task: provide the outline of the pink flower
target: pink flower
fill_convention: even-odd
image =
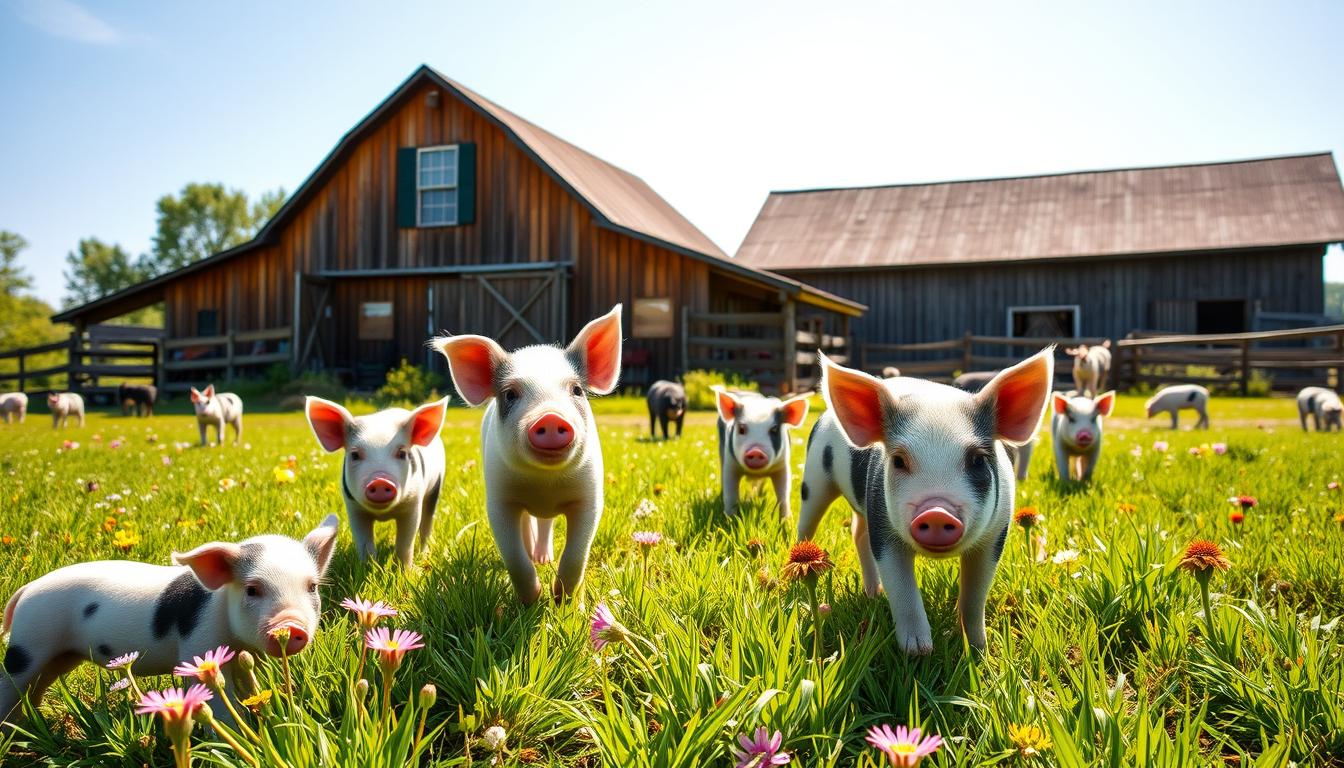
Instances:
[[[235,655],[228,646],[220,646],[215,649],[207,652],[204,657],[200,656],[193,657],[194,663],[181,663],[175,667],[173,674],[182,677],[194,677],[212,688],[219,683],[221,667],[234,659]]]
[[[1337,481],[1331,481],[1326,485],[1327,490],[1334,491],[1338,491],[1342,485]]]
[[[733,749],[736,768],[759,768],[766,766],[789,764],[791,756],[782,749],[782,733],[776,730],[772,736],[765,727],[758,727],[751,738],[745,733],[737,735],[741,749]]]
[[[339,605],[355,614],[362,629],[366,631],[375,627],[382,618],[398,615],[398,611],[382,601],[369,601],[356,597],[343,599]]]
[[[138,651],[134,651],[114,658],[107,662],[106,668],[111,670],[130,667],[141,655]]]
[[[394,670],[399,667],[405,654],[410,651],[423,648],[423,638],[419,633],[401,629],[390,631],[384,627],[369,630],[365,637],[366,647],[379,653],[382,666],[386,669]]]
[[[625,629],[615,618],[612,612],[605,603],[599,603],[594,610],[591,620],[590,638],[595,650],[600,651],[608,642],[621,642],[625,640],[627,634]]]
[[[1253,508],[1259,504],[1255,497],[1247,495],[1229,497],[1229,503],[1230,503],[1239,505],[1242,509],[1247,510]]]
[[[883,753],[891,766],[898,768],[914,768],[926,757],[934,753],[942,744],[941,736],[933,735],[921,737],[921,730],[917,728],[908,728],[898,725],[894,733],[889,725],[871,726],[866,737],[867,742]]]
[[[123,445],[123,441],[120,439],[114,439],[108,443],[108,447],[111,449],[119,449]]]
[[[658,532],[646,531],[637,531],[632,534],[633,540],[642,547],[650,548],[659,545],[662,539],[662,535]]]
[[[1219,442],[1212,444],[1212,450],[1217,455],[1224,455],[1228,452],[1228,447],[1226,443]]]
[[[126,689],[130,686],[131,682],[130,678],[122,677],[112,683],[108,688],[108,692],[115,692]]]
[[[187,720],[199,710],[208,701],[214,697],[205,686],[198,683],[193,685],[185,691],[179,688],[170,688],[163,691],[152,691],[145,693],[135,710],[136,714],[161,715],[166,724],[175,724]]]
[[[161,457],[161,461],[164,466],[170,466],[172,463],[171,457],[165,455]]]
[[[1153,443],[1152,450],[1159,452],[1166,452],[1169,447],[1167,441],[1158,440]]]

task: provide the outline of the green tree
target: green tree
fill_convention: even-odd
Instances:
[[[123,289],[150,277],[149,270],[144,258],[134,259],[121,245],[104,243],[96,238],[87,238],[80,241],[76,250],[69,253],[66,258],[68,269],[64,274],[67,294],[65,298],[67,306],[82,304]]]
[[[27,245],[26,240],[16,233],[0,230],[0,351],[43,344],[61,339],[69,332],[63,327],[52,324],[49,319],[54,310],[46,303],[24,292],[31,288],[31,277],[18,264],[18,256]],[[28,360],[29,369],[54,366],[62,363],[61,352],[44,354]],[[17,369],[17,362],[11,359],[0,361],[0,370],[11,372]],[[26,382],[26,386],[44,386],[56,383],[45,379],[40,379],[35,382]]]
[[[282,189],[265,193],[255,202],[250,202],[244,191],[227,189],[219,183],[187,183],[178,195],[166,195],[157,202],[158,220],[157,231],[154,237],[151,258],[154,273],[159,274],[177,269],[248,241],[282,204],[285,196]]]
[[[0,292],[9,297],[17,296],[19,292],[31,288],[32,283],[31,279],[18,263],[18,255],[28,244],[24,238],[16,233],[8,231],[0,231]]]

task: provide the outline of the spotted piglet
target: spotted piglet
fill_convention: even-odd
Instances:
[[[410,569],[414,558],[429,542],[446,467],[445,452],[439,436],[446,413],[447,398],[414,409],[391,408],[357,418],[341,405],[309,395],[305,408],[308,422],[320,445],[329,453],[345,449],[341,480],[346,509],[357,551],[366,560],[376,555],[373,527],[375,522],[392,521],[396,524],[395,553],[403,568]]]
[[[475,335],[441,336],[430,343],[446,357],[456,391],[471,407],[488,403],[481,423],[487,514],[495,540],[518,598],[527,605],[536,601],[542,592],[534,563],[549,562],[553,556],[552,531],[556,516],[566,517],[566,539],[552,591],[556,598],[575,592],[581,583],[596,529],[604,508],[604,471],[597,429],[587,395],[611,393],[617,386],[621,361],[621,307],[619,303],[607,314],[588,323],[566,348],[550,345],[532,345],[508,352],[492,339]]]
[[[1086,482],[1091,479],[1101,454],[1103,431],[1103,418],[1110,416],[1115,400],[1115,392],[1111,391],[1096,397],[1082,396],[1069,396],[1059,393],[1053,394],[1053,412],[1052,423],[1053,449],[1060,480],[1067,481],[1073,479]]]
[[[717,422],[721,468],[723,507],[726,516],[735,515],[739,507],[740,485],[743,480],[760,481],[768,478],[773,484],[781,520],[791,516],[790,498],[791,476],[789,429],[801,426],[808,412],[810,393],[797,395],[784,400],[751,392],[731,392],[715,386],[718,413]]]
[[[897,642],[907,654],[928,654],[933,648],[932,632],[915,576],[915,557],[960,558],[959,618],[967,640],[974,648],[985,648],[984,605],[1006,538],[1014,504],[1015,478],[1006,447],[1032,440],[1045,409],[1053,375],[1053,347],[997,374],[978,394],[915,378],[878,379],[823,358],[822,392],[829,408],[812,430],[806,458],[798,539],[813,539],[826,509],[842,495],[854,511],[850,527],[860,561],[865,592],[871,596],[884,586],[895,625]]]
[[[222,445],[225,424],[231,425],[234,432],[233,444],[237,445],[241,439],[242,429],[243,404],[239,395],[229,392],[216,394],[214,386],[210,383],[203,392],[191,387],[190,397],[197,420],[200,440],[200,446],[208,446],[207,427],[214,427],[216,435],[216,445]]]
[[[303,650],[317,633],[321,605],[317,587],[330,561],[340,524],[333,514],[301,541],[278,535],[257,536],[238,543],[212,542],[173,556],[174,566],[124,561],[89,562],[59,568],[19,588],[5,607],[3,627],[11,635],[4,659],[5,679],[0,680],[0,718],[7,718],[24,693],[36,701],[51,683],[86,660],[101,665],[123,654],[139,653],[134,670],[141,675],[169,674],[177,664],[221,645],[277,656],[283,651],[271,631],[282,628],[290,630],[284,653],[289,656]]]

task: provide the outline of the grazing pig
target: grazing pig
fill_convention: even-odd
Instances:
[[[0,393],[0,413],[5,423],[11,423],[11,418],[15,417],[19,424],[25,421],[28,402],[27,394],[20,392]]]
[[[1053,447],[1059,479],[1065,481],[1076,479],[1082,481],[1090,480],[1100,456],[1103,433],[1103,418],[1111,415],[1116,395],[1112,390],[1095,398],[1084,396],[1069,396],[1059,393],[1053,394],[1053,408],[1052,427]],[[1076,477],[1073,472],[1075,463],[1077,467]]]
[[[1081,345],[1077,347],[1066,349],[1066,353],[1074,358],[1072,373],[1076,389],[1084,395],[1094,398],[1104,385],[1112,362],[1112,356],[1110,350],[1111,343],[1108,338],[1099,346]]]
[[[235,435],[233,444],[238,445],[243,429],[242,421],[243,405],[240,397],[233,393],[216,393],[212,383],[203,392],[191,387],[191,400],[197,419],[201,447],[208,445],[207,432],[208,427],[213,426],[216,431],[216,445],[222,445],[225,423],[232,425]]]
[[[152,385],[131,385],[123,383],[118,386],[118,401],[121,405],[123,416],[129,415],[133,407],[137,417],[142,416],[153,416],[158,392],[157,388]]]
[[[60,393],[48,393],[47,401],[53,420],[53,429],[61,428],[68,425],[69,418],[74,415],[78,421],[78,426],[83,427],[85,420],[85,406],[83,398],[79,394],[70,392]]]
[[[1344,404],[1334,391],[1320,387],[1307,387],[1300,391],[1296,398],[1302,429],[1307,432],[1307,415],[1311,414],[1316,431],[1342,430],[1341,418],[1344,413]]]
[[[967,640],[975,649],[985,648],[984,603],[1007,537],[1015,496],[1015,483],[1005,445],[1028,442],[1035,434],[1047,404],[1053,373],[1053,347],[999,373],[980,393],[973,395],[949,386],[914,378],[881,380],[823,359],[822,392],[829,408],[813,429],[807,451],[798,539],[812,539],[829,505],[842,494],[854,511],[851,526],[867,595],[876,595],[880,584],[886,591],[900,647],[909,654],[928,654],[933,648],[932,633],[915,576],[915,556],[960,558],[959,618]]]
[[[650,436],[656,438],[655,423],[660,423],[664,440],[668,439],[668,425],[670,421],[676,423],[676,436],[681,437],[687,403],[687,399],[684,387],[680,384],[661,379],[650,386],[647,393],[647,400],[650,417]]]
[[[3,627],[10,635],[4,665],[8,678],[0,681],[0,718],[7,718],[22,695],[30,695],[35,703],[50,684],[85,660],[101,665],[123,654],[139,653],[134,670],[141,675],[168,675],[177,663],[222,645],[278,656],[282,650],[269,633],[279,627],[291,630],[284,653],[299,653],[317,633],[320,610],[318,586],[329,563],[339,528],[339,519],[332,514],[300,542],[283,535],[255,536],[239,543],[213,542],[173,556],[173,567],[126,561],[87,562],[59,568],[19,588],[5,607]]]
[[[810,393],[801,394],[782,400],[749,392],[732,392],[715,387],[719,418],[717,423],[721,469],[723,508],[726,516],[736,515],[739,504],[740,485],[743,479],[758,481],[769,478],[774,488],[781,520],[791,516],[790,500],[791,470],[789,429],[802,425],[808,412]]]
[[[895,378],[901,376],[900,370],[894,366],[887,366],[882,369],[882,378]]]
[[[556,599],[576,591],[581,584],[597,525],[603,512],[605,477],[598,433],[587,394],[609,394],[617,387],[621,361],[621,307],[618,303],[608,314],[589,322],[566,348],[540,344],[507,352],[493,340],[477,335],[441,336],[430,341],[447,359],[455,389],[469,406],[488,404],[481,422],[487,513],[495,540],[519,600],[529,605],[542,593],[534,563],[553,559],[552,529],[556,516],[566,516],[566,540],[552,589]]]
[[[1187,384],[1164,387],[1154,394],[1145,404],[1146,417],[1150,418],[1159,413],[1166,412],[1170,414],[1172,430],[1178,429],[1178,411],[1184,409],[1192,409],[1198,413],[1199,417],[1195,428],[1209,429],[1209,421],[1207,406],[1209,394],[1207,389],[1199,385]]]
[[[321,447],[329,452],[345,449],[341,482],[349,522],[358,554],[368,560],[376,555],[373,523],[390,520],[396,523],[395,550],[399,563],[407,570],[413,565],[413,556],[423,551],[429,541],[446,468],[445,452],[439,436],[446,413],[447,398],[414,409],[391,408],[357,418],[341,405],[310,395],[305,404],[306,417]]]

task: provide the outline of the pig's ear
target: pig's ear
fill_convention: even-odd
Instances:
[[[448,400],[444,398],[436,402],[423,405],[417,408],[411,415],[408,420],[411,443],[422,447],[429,445],[438,438],[444,422]]]
[[[197,403],[201,401],[204,397],[201,392],[196,389],[197,388],[192,387],[190,393],[191,400],[193,403]]]
[[[340,524],[339,516],[330,513],[321,524],[306,535],[303,540],[303,545],[313,557],[318,567],[319,574],[324,574],[330,562],[334,549]]]
[[[993,409],[996,438],[1019,444],[1027,442],[1034,437],[1050,397],[1054,370],[1054,345],[1024,361],[1002,371],[990,381],[977,397],[982,404]]]
[[[431,346],[445,356],[455,389],[469,406],[478,406],[494,396],[496,374],[509,355],[492,339],[476,335],[438,336],[430,342]]]
[[[241,548],[238,544],[222,542],[211,542],[185,553],[173,553],[172,558],[174,563],[189,567],[201,583],[209,590],[216,590],[235,580],[235,567],[241,555]]]
[[[1095,402],[1097,410],[1103,417],[1109,417],[1113,409],[1115,402],[1116,393],[1112,390],[1105,393],[1095,398]]]
[[[882,441],[884,437],[886,413],[895,407],[895,398],[883,385],[879,379],[860,371],[839,366],[822,354],[823,379],[821,388],[824,399],[829,409],[835,413],[836,419],[849,443],[858,448],[867,448]]]
[[[202,394],[206,400],[211,399],[215,397],[215,389],[213,384],[209,384]]]
[[[717,409],[720,416],[724,422],[729,423],[733,422],[736,416],[740,403],[736,396],[726,390],[721,386],[716,385],[711,388],[715,393]]]
[[[1068,407],[1069,398],[1065,395],[1055,391],[1052,395],[1053,411],[1056,414],[1064,414]]]
[[[342,405],[314,396],[307,396],[305,408],[307,419],[321,446],[330,453],[339,450],[345,446],[348,425],[352,418],[351,414]]]
[[[806,418],[809,409],[810,393],[806,393],[786,399],[781,405],[780,410],[783,415],[784,422],[793,427],[800,427]]]
[[[609,394],[616,389],[621,367],[622,337],[621,328],[622,304],[617,304],[609,313],[591,321],[581,330],[570,344],[566,351],[578,364],[578,368],[585,378],[585,385],[591,392],[601,395]]]

